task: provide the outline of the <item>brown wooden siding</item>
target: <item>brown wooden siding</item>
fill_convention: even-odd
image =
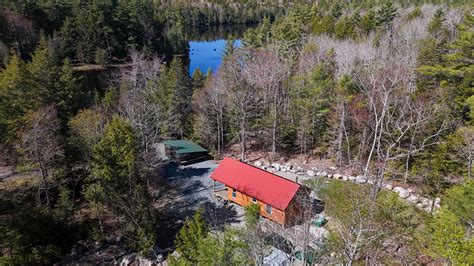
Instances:
[[[305,211],[312,211],[307,208],[313,208],[312,204],[310,204],[311,200],[309,198],[310,192],[308,188],[302,186],[295,194],[285,211],[286,215],[285,226],[292,226],[296,224],[300,224],[305,219],[307,219],[311,217],[305,217]],[[312,214],[312,212],[306,214],[306,216]]]
[[[260,206],[260,212],[261,216],[265,217],[282,225],[285,225],[285,212],[277,209],[272,206],[272,214],[268,214],[266,211],[266,204],[262,202],[258,201],[258,199],[257,198],[257,202]],[[229,200],[238,204],[242,206],[246,206],[250,204],[256,204],[252,202],[252,197],[238,191],[236,191],[236,198],[232,197],[233,188],[227,187],[228,194],[228,198]]]

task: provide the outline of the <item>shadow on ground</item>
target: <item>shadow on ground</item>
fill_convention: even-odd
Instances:
[[[223,230],[226,224],[234,224],[239,223],[243,221],[243,214],[238,212],[237,208],[242,208],[233,204],[225,204],[221,202],[209,202],[204,205],[204,216],[206,220],[209,224],[213,230]]]
[[[158,174],[160,181],[155,183],[156,193],[154,193],[156,200],[155,207],[157,211],[158,226],[157,231],[158,238],[157,243],[162,249],[173,249],[175,236],[179,231],[186,217],[192,216],[201,206],[204,210],[204,216],[213,229],[222,229],[225,223],[233,223],[238,222],[238,213],[233,205],[225,205],[215,200],[212,193],[212,181],[209,176],[217,165],[211,161],[205,161],[194,164],[185,166],[174,163],[170,163],[164,166]]]

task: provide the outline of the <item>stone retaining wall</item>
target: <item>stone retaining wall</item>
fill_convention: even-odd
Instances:
[[[321,177],[353,182],[361,184],[375,184],[375,179],[361,175],[356,176],[334,173],[338,169],[331,166],[329,170],[333,173],[329,173],[326,171],[321,171],[314,167],[306,171],[301,167],[297,165],[272,163],[273,164],[264,163],[257,160],[254,165],[262,169],[273,173],[280,172],[288,172],[298,176],[297,182],[302,184],[305,181],[315,177]],[[439,197],[431,198],[415,193],[413,189],[395,186],[387,182],[385,182],[382,187],[387,190],[391,190],[397,194],[402,199],[406,202],[414,205],[419,209],[432,213],[436,211],[440,208],[441,200]]]

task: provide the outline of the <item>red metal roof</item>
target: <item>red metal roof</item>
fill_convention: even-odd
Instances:
[[[300,185],[286,179],[263,170],[230,158],[224,158],[216,169],[211,175],[211,178],[256,199],[272,206],[280,210],[284,211],[292,199],[299,188]]]

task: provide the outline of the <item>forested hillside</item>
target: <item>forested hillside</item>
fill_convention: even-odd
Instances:
[[[210,25],[237,24],[257,24],[265,17],[274,18],[280,15],[290,6],[304,1],[235,1],[98,1],[6,1],[0,13],[0,22],[4,25],[0,30],[0,55],[4,64],[7,60],[10,49],[15,49],[24,59],[28,58],[38,42],[41,31],[48,36],[48,44],[58,51],[56,56],[61,59],[68,57],[75,62],[104,64],[114,59],[121,59],[125,57],[129,48],[134,47],[148,54],[153,53],[165,54],[186,52],[187,46],[185,35],[189,28]]]
[[[474,264],[474,172],[474,16],[470,1],[238,1],[5,1],[0,7],[0,264],[10,265],[68,263],[113,244],[120,255],[86,263],[111,263],[127,252],[133,252],[151,260],[158,259],[157,243],[173,243],[165,249],[172,265],[261,264],[267,240],[257,211],[246,208],[245,227],[217,226],[204,218],[208,213],[201,211],[185,220],[170,220],[168,197],[176,198],[163,176],[164,165],[157,153],[156,144],[167,139],[191,139],[209,150],[215,161],[227,156],[250,162],[256,158],[272,162],[282,162],[288,159],[324,162],[352,174],[371,178],[372,183],[359,186],[336,183],[308,182],[308,187],[319,193],[329,217],[329,235],[324,247],[308,264]],[[235,47],[232,39],[227,42],[222,64],[217,71],[204,73],[199,69],[190,76],[187,69],[188,35],[193,28],[225,24],[253,24],[243,35],[241,48]],[[413,187],[421,194],[440,201],[427,212],[406,203],[383,188],[387,183]],[[84,66],[107,71],[106,86],[90,85]],[[174,241],[169,229],[184,225]],[[77,249],[78,243],[92,243]]]

